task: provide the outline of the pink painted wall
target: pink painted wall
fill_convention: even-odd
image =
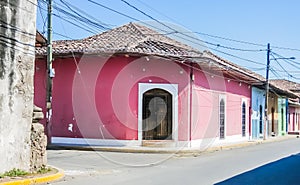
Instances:
[[[149,57],[149,60],[143,57],[139,58],[122,56],[112,57],[90,56],[83,56],[75,59],[71,58],[56,58],[52,64],[55,69],[56,75],[53,81],[53,115],[51,124],[49,127],[51,131],[51,136],[61,137],[82,138],[97,138],[131,140],[137,140],[138,110],[138,83],[161,83],[178,84],[178,129],[179,140],[189,140],[189,126],[190,106],[188,101],[190,94],[190,84],[189,67],[184,64],[179,64],[169,60],[153,58]],[[241,134],[241,109],[242,99],[245,99],[247,103],[246,111],[247,115],[246,119],[247,123],[246,128],[248,133],[249,102],[251,90],[246,84],[233,81],[228,82],[221,74],[217,74],[211,75],[211,70],[209,73],[194,69],[195,79],[193,87],[191,133],[193,139],[217,137],[219,129],[218,114],[219,94],[224,94],[226,97],[226,135],[228,136]],[[44,100],[46,94],[43,82],[45,82],[45,66],[46,64],[37,59],[36,64],[40,70],[36,70],[35,79],[35,103],[45,108]]]
[[[295,107],[289,107],[289,120],[288,127],[288,131],[295,131],[296,126],[295,123]]]
[[[300,129],[300,108],[298,107],[289,106],[289,116],[288,131],[299,131]]]
[[[37,59],[35,62],[34,84],[34,104],[39,107],[43,109],[44,117],[45,118],[40,121],[44,126],[46,135],[48,133],[46,123],[46,82],[47,84],[46,78],[47,74],[46,69],[46,60],[41,59]]]
[[[179,140],[187,140],[188,127],[186,123],[188,119],[188,101],[187,103],[189,77],[187,72],[188,68],[166,60],[152,59],[149,61],[144,58],[122,57],[99,57],[83,56],[80,58],[56,58],[53,63],[56,74],[53,80],[53,99],[52,103],[53,113],[51,124],[51,136],[57,137],[86,138],[99,138],[112,139],[133,140],[137,140],[138,90],[138,83],[165,83],[178,84],[179,92],[178,102],[179,106],[179,125],[177,129],[179,130]],[[37,72],[36,85],[36,90],[41,91],[43,86],[41,82],[46,80],[41,72]],[[36,97],[35,102],[39,104],[43,103],[45,98],[45,93],[40,93],[36,91]],[[35,61],[40,65],[39,61]]]
[[[221,95],[225,97],[225,109],[226,113],[225,117],[226,121],[225,132],[226,136],[242,135],[242,104],[244,100],[246,104],[246,134],[249,134],[249,113],[251,92],[251,88],[249,88],[248,84],[242,83],[236,80],[227,80],[231,78],[220,73],[215,73],[215,72],[205,68],[198,67],[198,69],[194,71],[195,79],[193,89],[193,108],[192,139],[215,138],[219,136],[219,96]]]

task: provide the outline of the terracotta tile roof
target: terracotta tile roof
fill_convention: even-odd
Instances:
[[[260,75],[226,60],[208,51],[200,52],[199,50],[170,38],[147,27],[134,23],[130,23],[110,30],[90,37],[78,40],[69,40],[53,41],[53,55],[69,55],[73,53],[86,54],[125,54],[150,55],[166,57],[183,58],[198,58],[200,63],[205,64],[204,58],[212,61],[216,65],[215,69],[222,70],[224,74],[227,74],[253,85],[257,85],[263,88],[265,78]],[[273,84],[269,85],[278,92],[295,96],[295,94],[289,90],[283,87]],[[46,55],[46,46],[42,47],[36,47],[36,56],[42,56]]]
[[[266,79],[262,76],[252,71],[242,67],[236,64],[222,58],[209,51],[204,51],[203,57],[207,57],[212,58],[215,63],[217,63],[218,66],[222,66],[224,72],[229,73],[227,74],[234,73],[240,73],[241,77],[240,75],[241,78],[251,79],[257,82],[257,85],[261,85],[264,84],[265,80]]]
[[[189,46],[174,40],[155,31],[147,27],[134,23],[130,23],[119,27],[84,39],[76,40],[71,40],[53,41],[53,54],[56,55],[76,53],[94,54],[99,53],[128,53],[148,55],[168,56],[175,57],[193,57],[202,55],[201,52]],[[38,48],[36,51],[36,55],[46,55],[46,47],[42,48]]]
[[[300,96],[300,84],[295,82],[283,79],[272,79],[271,81],[270,79],[270,84],[272,84],[276,86],[281,89],[288,91],[290,91],[297,95],[299,98]]]
[[[208,51],[204,51],[204,53],[202,57],[208,56],[213,58],[215,62],[216,62],[220,65],[218,66],[223,66],[223,72],[229,74],[234,74],[240,78],[245,80],[249,83],[258,87],[262,89],[265,89],[265,85],[266,79],[262,76],[250,70],[241,67],[212,53]],[[281,96],[286,96],[290,98],[296,98],[300,97],[300,84],[299,84],[295,86],[294,82],[288,85],[287,87],[288,83],[284,80],[270,80],[269,83],[270,88],[270,92],[272,92]],[[294,91],[293,87],[297,87],[295,88],[298,89],[298,93]]]
[[[47,42],[47,39],[38,31],[36,31],[36,39],[35,46],[38,47],[46,46]]]

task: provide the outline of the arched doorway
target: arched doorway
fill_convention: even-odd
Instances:
[[[142,104],[142,140],[172,140],[172,134],[173,126],[172,119],[173,115],[172,106],[172,94],[165,90],[157,88],[153,88],[143,93]]]

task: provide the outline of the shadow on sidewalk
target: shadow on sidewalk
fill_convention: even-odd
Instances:
[[[299,154],[288,156],[290,157],[283,158],[277,161],[272,162],[262,166],[246,172],[225,180],[221,182],[216,183],[215,185],[238,185],[242,184],[245,185],[264,185],[268,184],[277,185],[299,185],[300,183],[299,175],[300,171],[300,152]]]

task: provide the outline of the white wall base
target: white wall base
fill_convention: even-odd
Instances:
[[[107,147],[111,146],[120,147],[124,146],[139,147],[143,147],[141,146],[142,144],[137,140],[126,140],[104,139],[98,139],[76,138],[56,137],[52,137],[51,139],[51,143],[55,145],[71,145],[100,146]],[[247,141],[249,141],[249,136],[243,137],[240,135],[235,135],[233,136],[228,136],[227,135],[225,139],[219,139],[218,137],[214,138],[210,138],[193,140],[191,142],[187,141],[180,141],[174,142],[174,145],[167,145],[164,147],[169,148],[191,148],[203,150],[207,149],[211,147],[221,146],[225,146],[230,144],[239,143]]]
[[[230,144],[239,143],[247,141],[249,141],[249,136],[247,135],[244,137],[241,136],[243,135],[235,135],[231,136],[226,136],[226,138],[224,139],[220,139],[219,137],[213,138],[209,138],[193,140],[191,142],[191,148],[197,148],[202,150],[205,149],[212,147],[220,146],[224,146]]]
[[[140,146],[140,142],[137,140],[125,140],[107,139],[98,139],[80,138],[75,138],[57,137],[53,137],[51,138],[51,142],[52,144],[61,145],[82,145],[101,146]]]

